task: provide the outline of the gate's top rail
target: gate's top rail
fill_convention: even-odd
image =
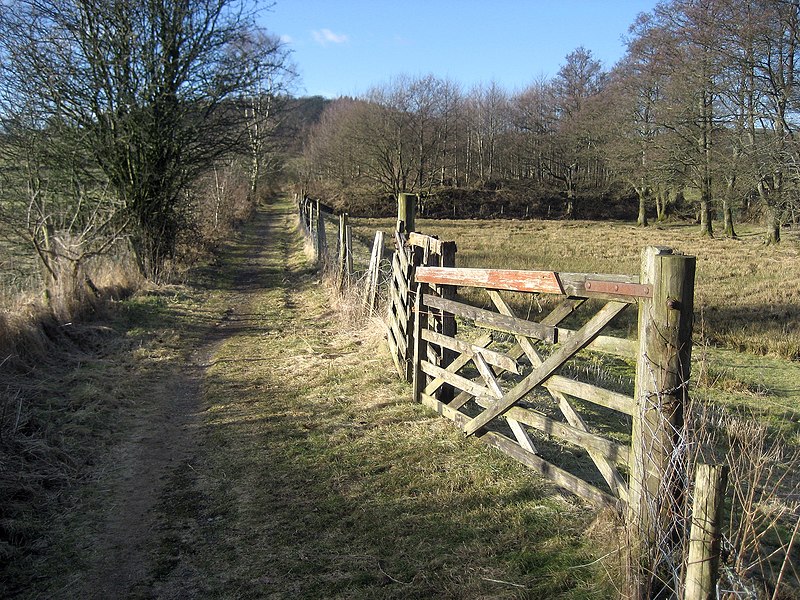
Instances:
[[[639,278],[634,276],[555,272],[551,271],[529,271],[521,270],[433,267],[419,267],[416,271],[415,278],[417,282],[432,284],[449,285],[535,293],[553,294],[577,297],[611,299],[635,304],[640,298],[652,298],[653,292],[652,284],[639,284]]]

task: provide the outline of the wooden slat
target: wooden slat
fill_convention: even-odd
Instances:
[[[464,414],[431,396],[424,393],[420,397],[422,403],[438,413],[440,415],[449,419],[455,423],[461,428],[469,422],[469,416]]]
[[[618,499],[590,484],[576,476],[550,463],[538,456],[523,449],[516,443],[505,436],[495,432],[488,432],[481,437],[482,442],[499,450],[538,472],[551,480],[563,488],[595,504],[609,507],[622,511],[625,505]]]
[[[400,378],[403,379],[405,376],[405,372],[400,363],[399,356],[398,348],[394,340],[394,337],[390,327],[387,326],[387,342],[389,346],[390,354],[394,363],[396,369]]]
[[[443,379],[447,383],[467,392],[474,396],[479,396],[494,397],[490,390],[476,383],[471,380],[450,372],[427,361],[422,360],[421,363],[421,368],[423,372],[434,377]]]
[[[551,271],[534,271],[490,269],[430,267],[419,267],[415,274],[416,281],[432,284],[439,284],[527,292],[533,292],[553,294],[564,294],[556,273]]]
[[[497,330],[526,336],[554,343],[556,339],[556,328],[514,317],[509,317],[495,312],[482,309],[462,303],[440,298],[427,294],[424,298],[424,305],[446,311],[463,318],[473,319],[480,322],[480,326]]]
[[[480,354],[477,354],[473,357],[473,361],[492,395],[496,399],[502,398],[503,392],[495,377],[494,373],[490,370],[492,369]]]
[[[487,388],[491,390],[495,398],[501,398],[503,394],[502,390],[496,379],[495,375],[488,364],[480,354],[476,354],[473,358],[474,363],[486,384]],[[538,452],[528,434],[519,422],[512,417],[506,414],[506,420],[513,433],[515,438],[522,448],[535,454]],[[481,405],[482,400],[476,397],[476,401]]]
[[[598,505],[611,507],[617,510],[621,510],[625,507],[622,502],[570,473],[561,469],[519,446],[519,444],[496,432],[486,432],[480,440],[540,473],[563,488],[585,499]],[[422,394],[421,399],[422,403],[441,415],[453,421],[462,430],[469,423],[469,417],[430,396]]]
[[[470,356],[463,354],[457,357],[444,369],[451,373],[456,373],[461,368],[471,361],[471,357]],[[438,388],[448,382],[441,378],[435,378],[427,385],[423,392],[432,396],[438,389]]]
[[[456,395],[452,401],[447,405],[455,409],[459,409],[467,403],[473,396],[467,392],[463,391]]]
[[[408,285],[407,278],[397,260],[394,260],[392,268],[392,272],[394,287],[399,297],[403,303],[408,303]]]
[[[423,338],[430,342],[444,347],[457,352],[467,354],[470,358],[476,354],[482,355],[486,362],[492,365],[500,367],[507,371],[519,374],[521,368],[518,362],[507,355],[470,343],[440,334],[426,329],[423,332]]]
[[[613,336],[598,336],[591,344],[586,347],[587,350],[603,353],[627,359],[636,359],[638,350],[638,345],[637,341]],[[563,341],[576,333],[572,329],[558,328],[558,339]]]
[[[563,301],[540,322],[543,325],[555,326],[580,306],[586,300],[579,298],[568,298]],[[460,408],[473,397],[465,392],[462,392],[453,399],[448,405],[455,408]],[[525,353],[518,344],[511,352],[512,359],[516,360],[525,355]],[[517,335],[516,338],[530,347],[530,343],[527,338]],[[499,292],[493,291],[488,291],[490,296],[499,295]]]
[[[465,354],[461,354],[453,359],[451,363],[446,366],[446,370],[451,373],[455,373],[471,361],[471,356]],[[472,342],[473,346],[484,347],[488,345],[492,342],[492,337],[490,332],[486,332],[478,338]],[[432,395],[438,388],[446,382],[440,378],[436,378],[425,388],[424,393]],[[467,399],[472,398],[468,394]]]
[[[512,407],[505,416],[535,428],[545,433],[582,447],[588,451],[599,453],[612,462],[622,465],[628,465],[630,451],[628,447],[618,444],[599,435],[582,430],[549,418],[537,412],[517,407]]]
[[[392,304],[392,308],[395,312],[395,317],[397,321],[400,326],[401,330],[404,334],[408,328],[408,324],[410,320],[406,311],[406,306],[401,302],[396,302]]]
[[[632,397],[605,389],[594,385],[578,381],[558,375],[554,375],[542,385],[549,390],[567,394],[574,397],[629,415],[633,415],[635,408],[635,402]]]
[[[608,303],[573,336],[565,342],[537,368],[500,400],[473,419],[465,430],[466,435],[472,435],[494,418],[502,414],[518,400],[546,379],[567,360],[590,342],[626,305],[615,300]]]
[[[529,435],[522,425],[517,421],[507,416],[506,417],[507,422],[518,444],[525,450],[534,454],[539,454]]]
[[[577,398],[632,416],[635,409],[635,402],[632,397],[597,386],[558,375],[554,375],[541,385],[552,392],[564,393]],[[510,358],[516,360],[527,354],[518,343],[508,353]],[[586,349],[592,348],[590,344]]]
[[[438,255],[442,255],[442,241],[437,238],[414,232],[410,232],[407,241],[408,245],[424,248],[428,248],[430,252]]]
[[[577,310],[586,300],[582,298],[569,297],[565,299],[545,317],[540,322],[541,324],[546,325],[555,326]],[[489,297],[493,297],[491,293]]]
[[[403,330],[398,323],[398,322],[394,317],[390,317],[390,330],[393,335],[395,344],[403,357],[406,357],[408,348],[407,343],[406,336]]]
[[[390,304],[390,314],[394,314],[403,327],[404,332],[407,328],[406,324],[409,322],[409,317],[407,311],[407,307],[403,300],[398,294],[392,301]]]

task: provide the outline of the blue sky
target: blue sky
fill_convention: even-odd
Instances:
[[[274,6],[263,14],[262,23],[271,33],[281,36],[292,51],[302,79],[297,94],[332,97],[361,94],[374,85],[385,83],[399,74],[449,77],[468,89],[476,84],[494,81],[509,91],[521,89],[539,77],[551,77],[556,74],[566,55],[579,46],[584,46],[609,69],[624,53],[623,39],[638,13],[651,11],[657,0],[277,0]]]

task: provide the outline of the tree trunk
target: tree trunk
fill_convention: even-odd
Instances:
[[[567,193],[567,201],[565,213],[565,218],[570,220],[575,218],[575,195],[574,190],[570,189]]]
[[[576,218],[576,198],[575,181],[577,174],[577,164],[573,164],[568,167],[566,176],[567,192],[567,203],[566,207],[565,218],[571,220]]]
[[[734,195],[736,183],[736,175],[732,174],[727,177],[726,189],[722,204],[724,236],[735,240],[737,237],[734,227],[732,208],[732,199]]]
[[[780,243],[781,239],[779,207],[781,197],[783,192],[782,187],[782,171],[776,171],[771,178],[767,177],[762,179],[758,185],[759,196],[762,202],[764,209],[766,232],[765,243],[769,245]]]
[[[639,206],[637,222],[637,226],[644,227],[648,227],[648,221],[646,213],[646,198],[648,189],[644,187],[637,187],[636,190],[638,197],[639,202]]]
[[[708,187],[705,186],[701,191],[700,210],[699,218],[700,222],[700,230],[699,232],[702,237],[713,237],[713,229],[710,208],[711,203],[710,192],[710,181]]]
[[[777,208],[771,204],[766,205],[766,235],[765,242],[769,245],[780,243],[781,239],[780,221]]]
[[[712,142],[711,134],[712,124],[712,102],[711,95],[704,91],[701,95],[702,130],[698,141],[702,157],[700,191],[701,196],[700,203],[700,236],[713,237],[711,214],[712,189],[711,170],[712,162],[711,158]]]
[[[735,231],[733,218],[731,205],[729,200],[726,196],[723,200],[723,207],[722,207],[724,222],[724,235],[729,238],[736,239],[738,237]]]
[[[669,198],[669,191],[658,187],[656,191],[655,198],[657,221],[661,222],[665,220],[667,216],[667,206]]]

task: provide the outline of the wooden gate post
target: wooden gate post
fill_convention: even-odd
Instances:
[[[684,410],[687,401],[690,370],[695,264],[695,258],[674,253],[670,248],[648,247],[643,250],[640,283],[652,286],[652,298],[640,299],[638,328],[639,342],[635,389],[636,408],[633,416],[628,524],[631,537],[631,597],[636,598],[654,597],[661,589],[675,585],[670,573],[664,572],[659,553],[668,552],[670,543],[677,543],[682,532],[676,530],[676,516],[684,514],[682,484],[685,467],[683,456]]]
[[[415,230],[415,226],[417,199],[417,194],[401,193],[398,196],[398,213],[396,230],[401,233],[407,235]]]
[[[411,292],[415,290],[414,281],[415,268],[420,265],[421,255],[420,249],[414,248],[407,256],[409,267],[405,274],[406,278],[406,287],[409,292],[406,305],[407,316],[406,329],[406,343],[407,353],[405,357],[405,379],[411,383],[413,379],[413,366],[414,330],[416,321],[413,306],[414,298]],[[415,230],[417,199],[416,194],[400,193],[398,197],[398,215],[396,227],[396,231],[406,238]],[[397,252],[405,252],[405,248],[398,248]]]

